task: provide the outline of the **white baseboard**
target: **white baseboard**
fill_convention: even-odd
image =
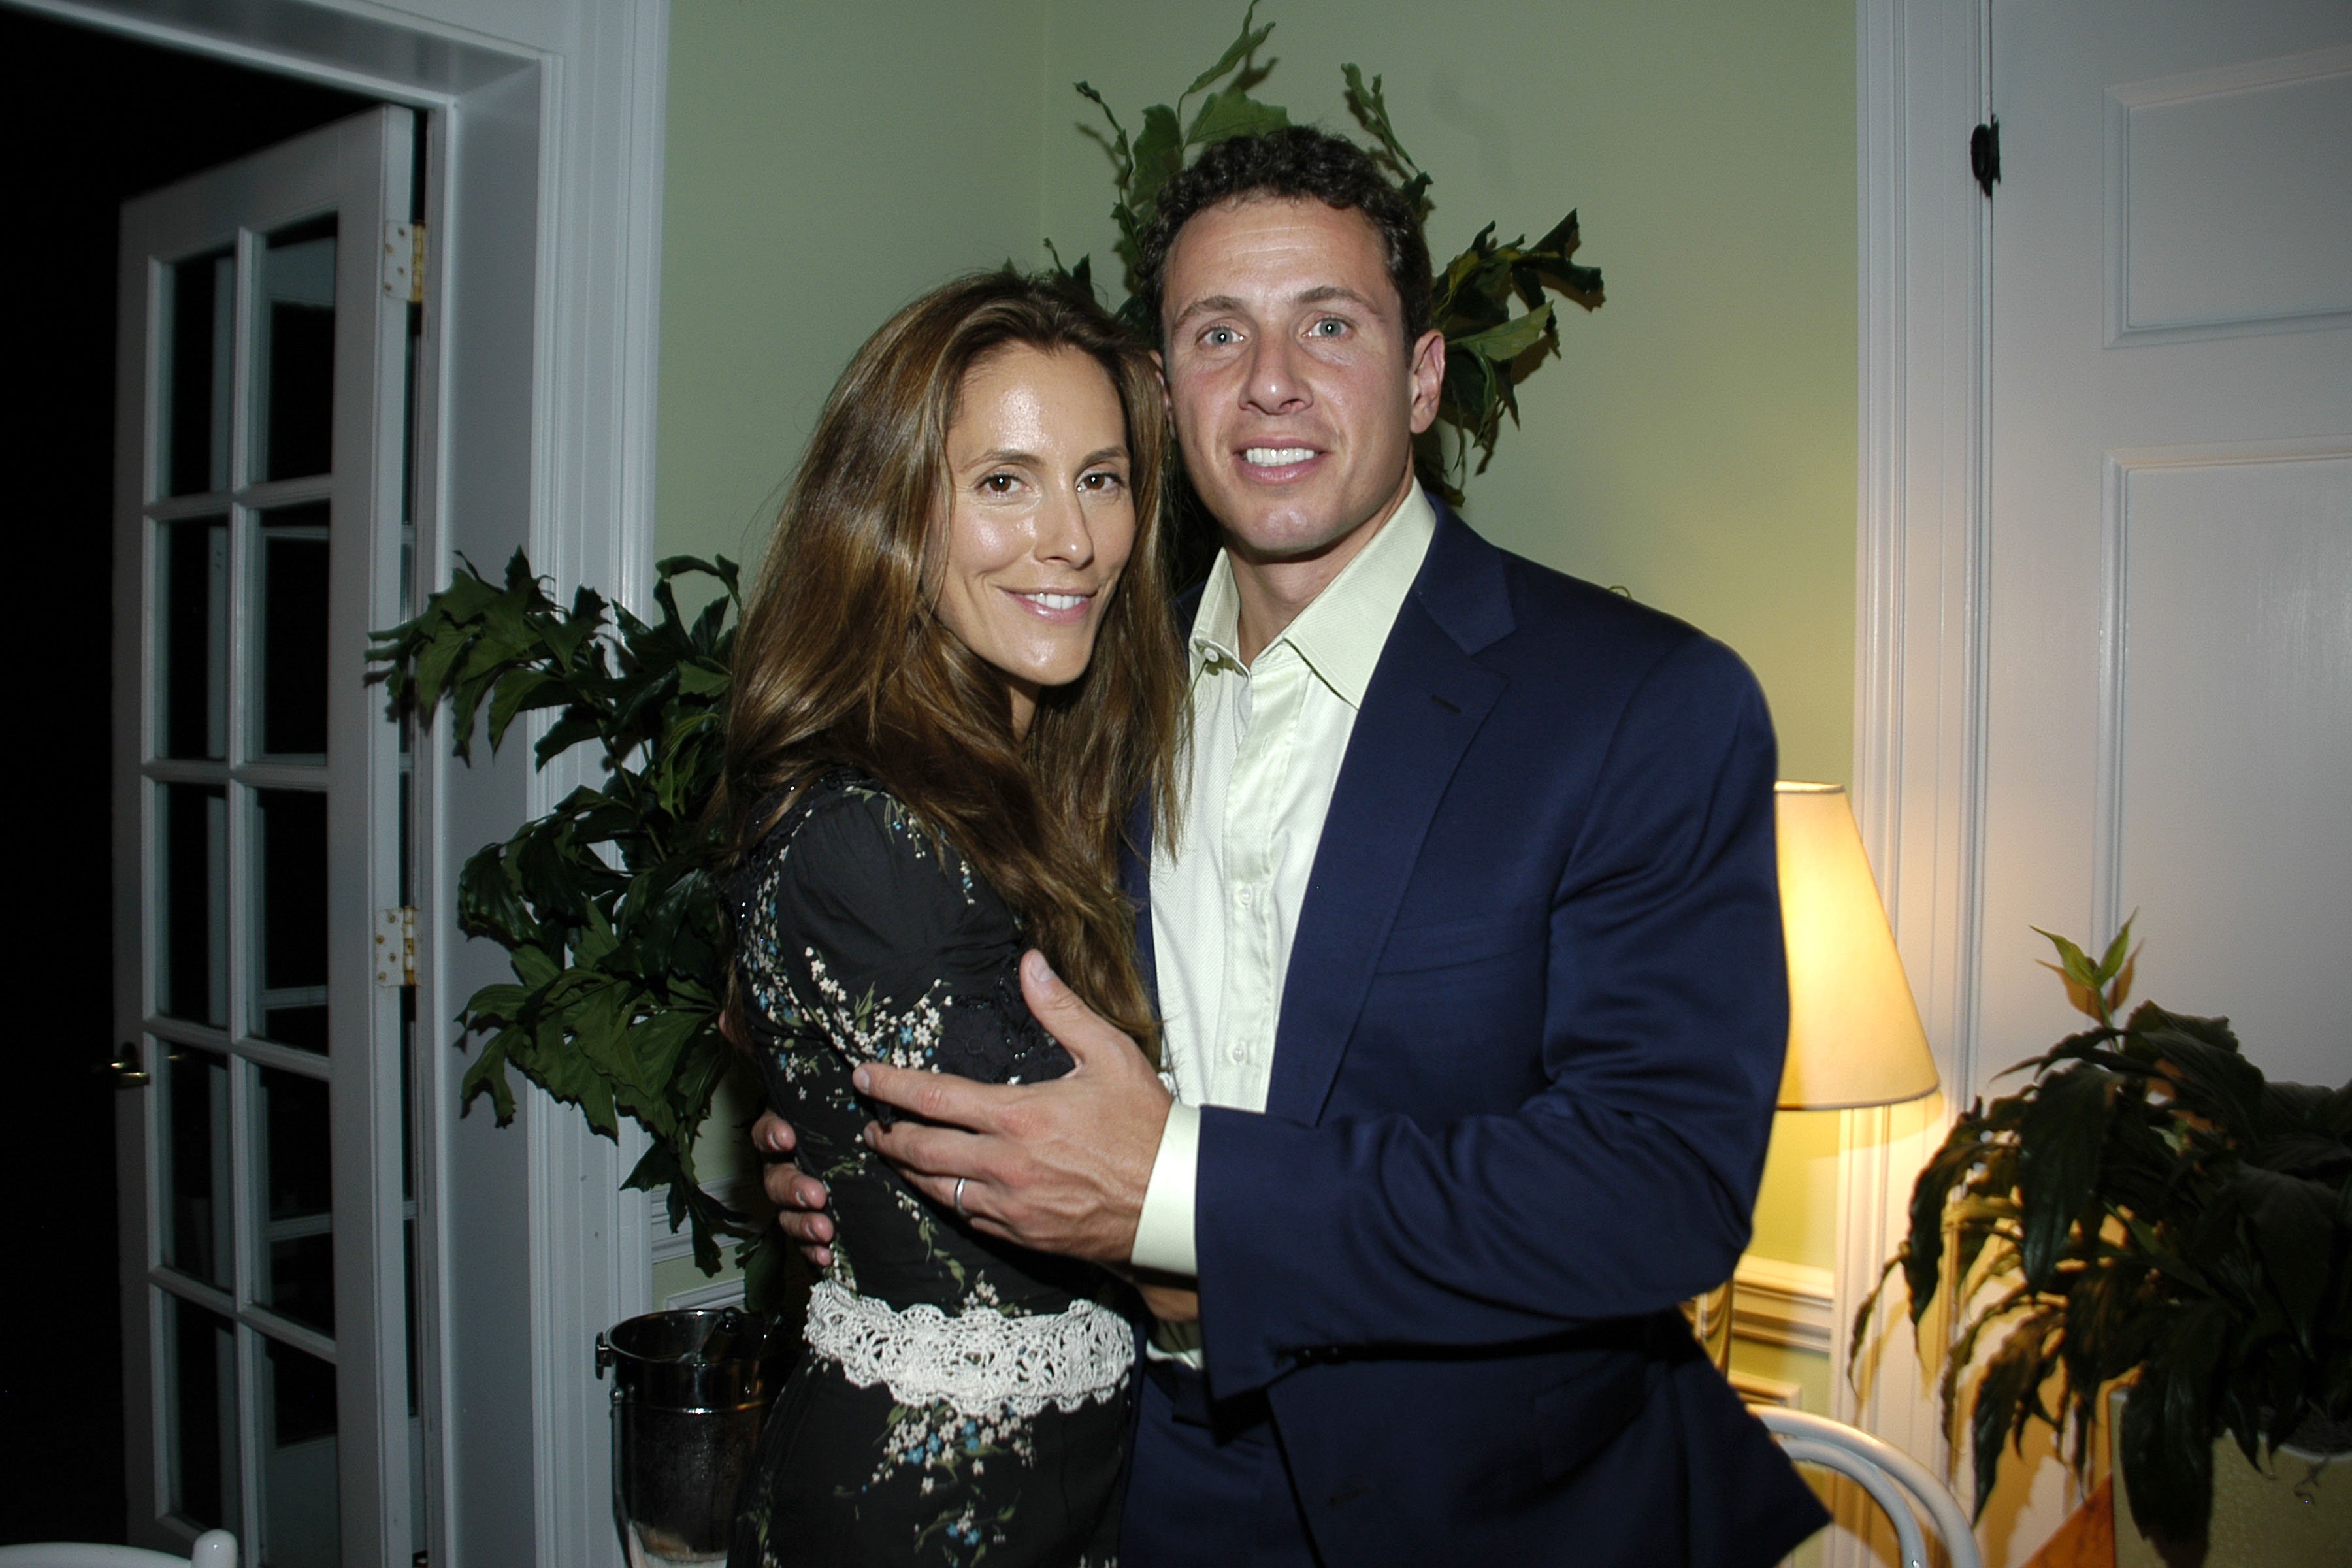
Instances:
[[[1834,1300],[1834,1278],[1832,1270],[1750,1255],[1741,1259],[1734,1279],[1732,1332],[1735,1338],[1834,1357],[1837,1337]]]

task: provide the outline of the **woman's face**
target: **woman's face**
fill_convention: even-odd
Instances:
[[[1069,683],[1086,671],[1108,601],[1133,548],[1137,526],[1130,488],[1130,461],[1120,400],[1109,375],[1093,357],[1075,351],[1045,352],[1016,343],[988,355],[966,373],[947,444],[950,484],[945,570],[937,602],[940,618],[961,641],[1011,680],[1014,733],[1025,733],[1040,689]]]

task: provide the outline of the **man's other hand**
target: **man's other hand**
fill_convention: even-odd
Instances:
[[[988,1086],[945,1075],[867,1063],[856,1069],[858,1090],[919,1118],[866,1129],[868,1143],[900,1169],[913,1185],[943,1208],[961,1207],[977,1229],[1033,1248],[1108,1263],[1128,1261],[1171,1099],[1136,1044],[1086,1006],[1033,950],[1022,961],[1023,992],[1034,1015],[1076,1062],[1070,1074],[1035,1085]]]
[[[824,1212],[830,1197],[823,1183],[803,1174],[789,1158],[796,1147],[796,1136],[790,1123],[772,1110],[763,1112],[752,1124],[751,1142],[763,1162],[762,1188],[776,1212],[777,1224],[814,1268],[829,1268],[833,1258],[829,1244],[835,1236],[832,1217]]]

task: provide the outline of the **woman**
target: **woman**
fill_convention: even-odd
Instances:
[[[828,1184],[845,1237],[811,1300],[807,1353],[780,1396],[738,1509],[733,1568],[860,1563],[1062,1564],[1113,1561],[1134,1341],[1117,1283],[1097,1270],[993,1241],[920,1198],[859,1140],[871,1112],[850,1086],[852,1066],[874,1058],[1003,1082],[1057,1076],[1072,1063],[1027,1012],[1015,966],[1032,944],[1094,1005],[1140,1041],[1155,1037],[1116,872],[1127,808],[1147,790],[1163,802],[1181,704],[1171,620],[1156,563],[1165,420],[1154,367],[1096,306],[1007,273],[961,279],[908,306],[865,345],[836,384],[797,474],[739,640],[725,784],[740,858],[728,887],[737,931],[736,1002],[776,1106],[799,1130],[802,1164]]]

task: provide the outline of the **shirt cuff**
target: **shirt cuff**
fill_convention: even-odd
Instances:
[[[1130,1259],[1136,1267],[1186,1276],[1197,1275],[1194,1225],[1197,1160],[1200,1133],[1199,1108],[1171,1102],[1141,1209]]]

